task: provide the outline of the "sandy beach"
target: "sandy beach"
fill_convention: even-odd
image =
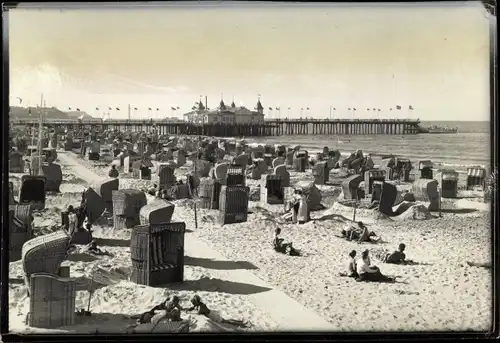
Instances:
[[[131,266],[129,242],[131,230],[115,230],[104,224],[93,227],[100,248],[110,252],[113,256],[91,256],[87,254],[73,254],[62,264],[71,267],[71,278],[78,278],[76,308],[86,308],[89,296],[88,290],[91,270],[98,265],[109,274],[109,283],[96,286],[90,302],[92,317],[77,317],[77,325],[56,330],[62,332],[141,332],[132,316],[143,312],[174,294],[180,296],[182,306],[188,306],[190,297],[198,293],[210,307],[223,313],[224,317],[245,320],[251,323],[250,331],[288,331],[292,319],[280,318],[275,307],[282,307],[285,313],[287,304],[297,303],[318,318],[319,327],[334,331],[410,331],[487,330],[491,324],[491,269],[468,266],[467,262],[491,263],[489,211],[488,205],[480,202],[479,195],[469,191],[461,191],[458,199],[444,199],[441,219],[434,212],[431,220],[414,220],[410,217],[396,220],[379,217],[371,210],[357,209],[356,220],[362,220],[383,239],[377,244],[348,242],[338,237],[339,231],[353,215],[353,209],[335,202],[340,193],[340,187],[331,185],[318,186],[323,196],[324,210],[312,212],[312,221],[302,225],[281,222],[279,217],[284,205],[270,205],[250,200],[248,222],[221,226],[216,221],[217,210],[198,209],[195,229],[193,200],[176,200],[173,221],[185,221],[188,228],[186,250],[185,283],[159,288],[137,285],[128,281]],[[46,210],[35,214],[35,236],[59,230],[61,209],[78,204],[81,192],[87,186],[82,173],[105,176],[109,167],[85,160],[75,154],[60,152],[59,162],[63,167],[64,179],[60,194],[48,194]],[[403,241],[407,247],[406,255],[418,265],[389,265],[372,258],[385,274],[397,277],[397,282],[388,284],[358,282],[338,275],[345,270],[349,251],[369,249],[372,253],[380,249],[394,250]],[[40,329],[26,327],[24,320],[29,307],[23,283],[21,262],[10,263],[10,329],[16,332],[40,332]],[[272,248],[273,231],[281,227],[283,237],[301,251],[303,256],[295,257],[277,254]],[[190,332],[235,331],[234,327],[215,326],[204,317],[189,313],[182,316],[191,322]],[[147,189],[153,185],[151,181],[120,177],[120,189]],[[216,260],[200,257],[199,241],[221,255]],[[283,294],[283,303],[262,303],[266,293]],[[311,172],[301,173],[291,172],[292,184],[300,180],[311,179]],[[10,180],[14,182],[14,192],[19,188],[20,174],[10,174]],[[176,170],[179,175],[187,173],[192,167],[190,163]],[[254,284],[226,280],[239,277],[252,279]],[[247,180],[254,195],[259,181]],[[332,171],[332,179],[338,176]]]

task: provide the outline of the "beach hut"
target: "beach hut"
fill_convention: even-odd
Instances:
[[[446,198],[456,198],[458,193],[458,185],[459,175],[457,171],[451,170],[441,170],[441,197]]]
[[[418,169],[420,172],[420,178],[425,179],[433,179],[433,163],[429,160],[422,160],[418,162]]]
[[[318,162],[313,166],[312,170],[312,174],[314,178],[314,183],[318,185],[325,185],[329,178],[329,170],[327,166],[327,163],[323,161],[320,162]]]
[[[113,211],[114,228],[117,229],[129,228],[140,224],[140,216],[139,218],[140,209],[147,204],[147,201],[145,193],[139,190],[131,189],[123,189],[121,190],[112,191]]]
[[[365,172],[364,176],[365,190],[365,194],[367,195],[372,193],[372,186],[374,181],[380,181],[382,182],[386,180],[386,171],[384,170],[373,169]]]
[[[9,190],[9,205],[15,205],[16,203],[14,193],[14,187],[13,182],[9,182],[8,184]]]
[[[130,156],[127,156],[123,158],[123,173],[125,174],[129,174],[131,166]]]
[[[286,168],[287,167],[283,164],[282,164],[275,167],[274,170],[273,174],[278,176],[281,177],[282,181],[282,186],[285,187],[289,187],[290,185],[290,174]]]
[[[53,163],[49,163],[42,166],[43,175],[45,176],[46,180],[45,191],[58,192],[60,191],[60,187],[62,183],[63,177],[61,166],[57,164]]]
[[[23,175],[21,179],[21,185],[19,195],[19,204],[30,204],[34,207],[32,208],[38,210],[43,210],[45,207],[46,194],[45,191],[46,181],[46,177],[44,176]]]
[[[132,163],[132,169],[133,177],[137,179],[151,180],[151,173],[152,175],[151,169],[153,168],[153,164],[151,160],[150,159],[142,158],[144,159],[137,160]]]
[[[306,151],[299,151],[298,153],[297,151],[293,158],[293,166],[295,171],[298,172],[304,172],[307,168],[308,160],[308,156]]]
[[[149,224],[158,225],[170,222],[176,206],[172,203],[162,199],[155,199],[155,200],[142,207],[140,210],[140,225],[151,225]]]
[[[132,272],[130,280],[135,283],[151,286],[159,286],[171,283],[182,282],[184,278],[184,238],[186,229],[184,221],[176,223],[167,223],[143,225],[137,226],[132,229],[130,249],[132,264]]]
[[[483,188],[483,190],[485,189],[486,171],[486,169],[481,167],[469,167],[467,170],[467,183],[466,185],[467,189],[472,189],[476,186],[479,186]]]
[[[303,180],[305,181],[300,181],[295,185],[295,189],[299,189],[303,191],[303,194],[307,197],[307,201],[308,209],[313,211],[322,209],[321,201],[322,197],[321,193],[314,183],[313,181],[307,181]]]
[[[245,186],[222,186],[220,193],[219,204],[219,221],[221,225],[246,222],[248,214],[249,187]]]
[[[33,234],[33,209],[31,205],[9,205],[9,220],[10,224],[9,228],[10,236],[9,261],[13,262],[21,259],[22,255],[22,247],[24,243],[31,239]]]
[[[77,289],[75,280],[63,279],[55,275],[51,275],[40,273],[31,274],[30,287],[30,294],[28,320],[28,325],[32,327],[43,328],[49,329],[64,326],[74,325],[76,318],[75,306],[76,294]]]
[[[165,189],[172,186],[176,184],[175,169],[175,164],[166,162],[168,163],[164,163],[158,164],[157,170],[158,172],[158,178],[159,188]]]
[[[22,153],[17,150],[13,150],[9,155],[9,172],[12,173],[24,173],[24,168],[25,164],[24,162]]]
[[[439,208],[439,200],[438,181],[433,179],[420,179],[415,181],[412,185],[411,193],[413,193],[416,201],[430,202],[428,209],[431,211],[437,211]]]
[[[245,167],[230,165],[227,170],[226,183],[224,183],[228,186],[239,185],[243,185],[243,187],[246,183]]]
[[[263,175],[261,180],[262,182],[260,189],[261,189],[260,201],[263,203],[272,204],[284,204],[284,188],[282,184],[282,177],[278,175],[270,174],[272,175]]]
[[[360,183],[363,181],[363,177],[359,174],[355,174],[348,177],[343,181],[341,185],[342,187],[342,191],[344,195],[344,199],[349,200],[353,199],[357,199],[358,191]]]

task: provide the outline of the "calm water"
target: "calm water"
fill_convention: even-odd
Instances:
[[[309,135],[268,137],[255,139],[255,142],[275,144],[279,143],[292,145],[297,144],[310,151],[321,150],[325,145],[332,149],[338,149],[343,153],[350,153],[357,149],[374,154],[389,154],[400,155],[415,161],[421,159],[429,159],[436,163],[461,169],[471,165],[479,165],[488,166],[490,157],[490,122],[423,122],[422,126],[439,125],[458,128],[458,134],[429,134],[407,135]]]

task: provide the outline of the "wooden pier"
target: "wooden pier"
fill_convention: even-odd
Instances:
[[[44,119],[44,125],[57,130],[76,129],[83,127],[93,127],[103,130],[138,131],[150,132],[155,128],[159,134],[184,135],[201,135],[222,137],[300,135],[369,135],[384,134],[391,135],[416,134],[424,132],[419,120],[411,119],[275,119],[267,120],[262,124],[206,124],[200,125],[179,121],[151,120],[128,120],[124,119],[108,120],[95,119],[75,120],[71,119],[65,120],[59,120]],[[11,119],[10,123],[14,126],[21,125],[31,127],[38,125],[38,119]]]

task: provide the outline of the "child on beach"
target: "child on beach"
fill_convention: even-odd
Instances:
[[[356,255],[357,254],[355,250],[352,250],[349,254],[350,259],[349,259],[347,271],[347,276],[356,278],[358,277],[357,268],[357,264],[355,259]]]
[[[406,256],[404,253],[405,247],[406,247],[404,243],[401,243],[398,248],[398,250],[397,250],[392,253],[387,255],[384,262],[386,263],[395,264],[404,264],[406,261]]]
[[[117,170],[115,165],[112,165],[110,170],[108,176],[112,178],[118,178],[119,175],[118,170]]]
[[[357,265],[357,270],[358,276],[357,281],[361,281],[384,282],[392,282],[396,281],[393,278],[385,276],[380,272],[379,268],[375,266],[371,266],[371,262],[369,256],[369,252],[370,251],[366,250],[362,252],[362,262]]]
[[[292,256],[300,256],[299,252],[295,249],[293,247],[291,242],[289,243],[284,243],[284,239],[280,237],[281,231],[280,227],[275,230],[275,236],[273,242],[273,248],[278,252]]]
[[[185,310],[188,311],[192,311],[196,309],[199,315],[203,315],[208,318],[216,322],[224,324],[228,324],[239,327],[244,327],[242,328],[249,327],[247,323],[241,320],[228,319],[224,319],[217,311],[211,310],[208,308],[206,304],[202,302],[199,295],[194,295],[191,301],[193,306]]]

